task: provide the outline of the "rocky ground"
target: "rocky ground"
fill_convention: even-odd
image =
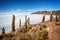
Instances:
[[[5,36],[1,39],[4,40],[60,40],[60,25],[56,25],[56,22],[53,20],[52,22],[48,21],[47,21],[43,23],[39,23],[31,25],[28,25],[27,29],[24,27],[26,26],[24,26],[17,28],[15,32],[7,33],[6,35],[2,35]]]

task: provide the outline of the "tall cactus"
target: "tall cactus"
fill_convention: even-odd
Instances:
[[[21,27],[21,18],[19,21],[19,27]]]
[[[53,18],[52,15],[52,11],[50,11],[50,21],[51,23]]]
[[[5,30],[3,26],[2,31],[2,35],[5,34]]]
[[[27,16],[25,14],[25,27],[27,30]]]
[[[44,14],[42,21],[43,23],[45,20],[45,16]]]
[[[30,18],[28,18],[28,19],[27,22],[28,20],[28,25],[30,25]]]
[[[12,32],[15,31],[15,16],[13,14],[12,19]]]

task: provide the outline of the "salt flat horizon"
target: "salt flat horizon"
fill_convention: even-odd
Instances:
[[[31,14],[33,12],[1,12],[0,15],[0,31],[1,33],[3,26],[5,28],[6,32],[7,32],[11,31],[11,27],[12,15],[14,14],[16,18],[15,23],[15,28],[18,28],[19,26],[19,19],[21,19],[22,25],[24,25],[25,19],[25,15],[28,15],[26,16],[30,18],[30,22],[31,24],[35,24],[39,22],[41,22],[42,18],[43,15],[39,14],[41,15]],[[49,20],[49,15],[46,15],[46,19],[44,20]]]

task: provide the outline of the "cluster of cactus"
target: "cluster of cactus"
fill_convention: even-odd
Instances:
[[[15,31],[15,16],[13,14],[12,21],[12,32]]]
[[[30,25],[30,18],[27,18],[27,16],[25,16],[25,26],[27,29],[27,25]]]
[[[43,23],[45,20],[45,16],[44,14],[42,21]]]

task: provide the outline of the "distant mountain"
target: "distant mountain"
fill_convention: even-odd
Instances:
[[[50,13],[51,11],[38,11],[31,14],[43,14],[50,15]],[[53,16],[54,15],[60,15],[60,10],[56,10],[58,11],[52,11]]]

